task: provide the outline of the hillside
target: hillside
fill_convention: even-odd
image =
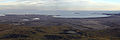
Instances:
[[[120,24],[119,22],[120,18],[119,14],[118,16],[113,16],[106,18],[96,18],[80,19],[70,19],[58,18],[54,18],[50,16],[30,15],[6,15],[8,16],[4,16],[0,17],[0,40],[120,40]],[[37,20],[32,20],[35,19]]]

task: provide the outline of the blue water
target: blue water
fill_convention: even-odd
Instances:
[[[6,13],[7,14],[33,14],[46,15],[53,15],[53,17],[62,18],[90,18],[103,17],[109,17],[111,15],[103,15],[103,13],[111,14],[115,14],[120,13],[120,11],[33,11],[31,12],[12,12],[14,13],[10,12]]]

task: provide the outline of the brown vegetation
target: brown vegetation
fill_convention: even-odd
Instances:
[[[18,26],[7,24],[0,24],[0,40],[120,40],[120,34],[119,29],[103,30],[91,31],[93,30],[89,31],[91,30],[84,30],[86,31],[74,29],[70,27],[64,26],[50,26],[46,27],[36,26],[31,27],[27,26]]]

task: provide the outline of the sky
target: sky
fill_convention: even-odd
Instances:
[[[119,4],[120,0],[0,0],[0,10],[120,10],[120,2]]]

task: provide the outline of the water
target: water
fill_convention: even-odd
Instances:
[[[17,12],[9,13],[11,12],[5,14],[33,14],[46,15],[53,15],[53,17],[62,18],[90,18],[103,17],[109,17],[111,15],[103,15],[103,13],[113,14],[120,13],[120,11],[34,11],[30,12]]]
[[[111,15],[103,15],[102,12],[97,12],[93,11],[95,12],[91,11],[74,11],[70,12],[58,12],[59,15],[57,17],[56,15],[52,17],[63,18],[90,18],[103,17],[109,17]],[[104,13],[104,12],[103,11],[103,13]]]

